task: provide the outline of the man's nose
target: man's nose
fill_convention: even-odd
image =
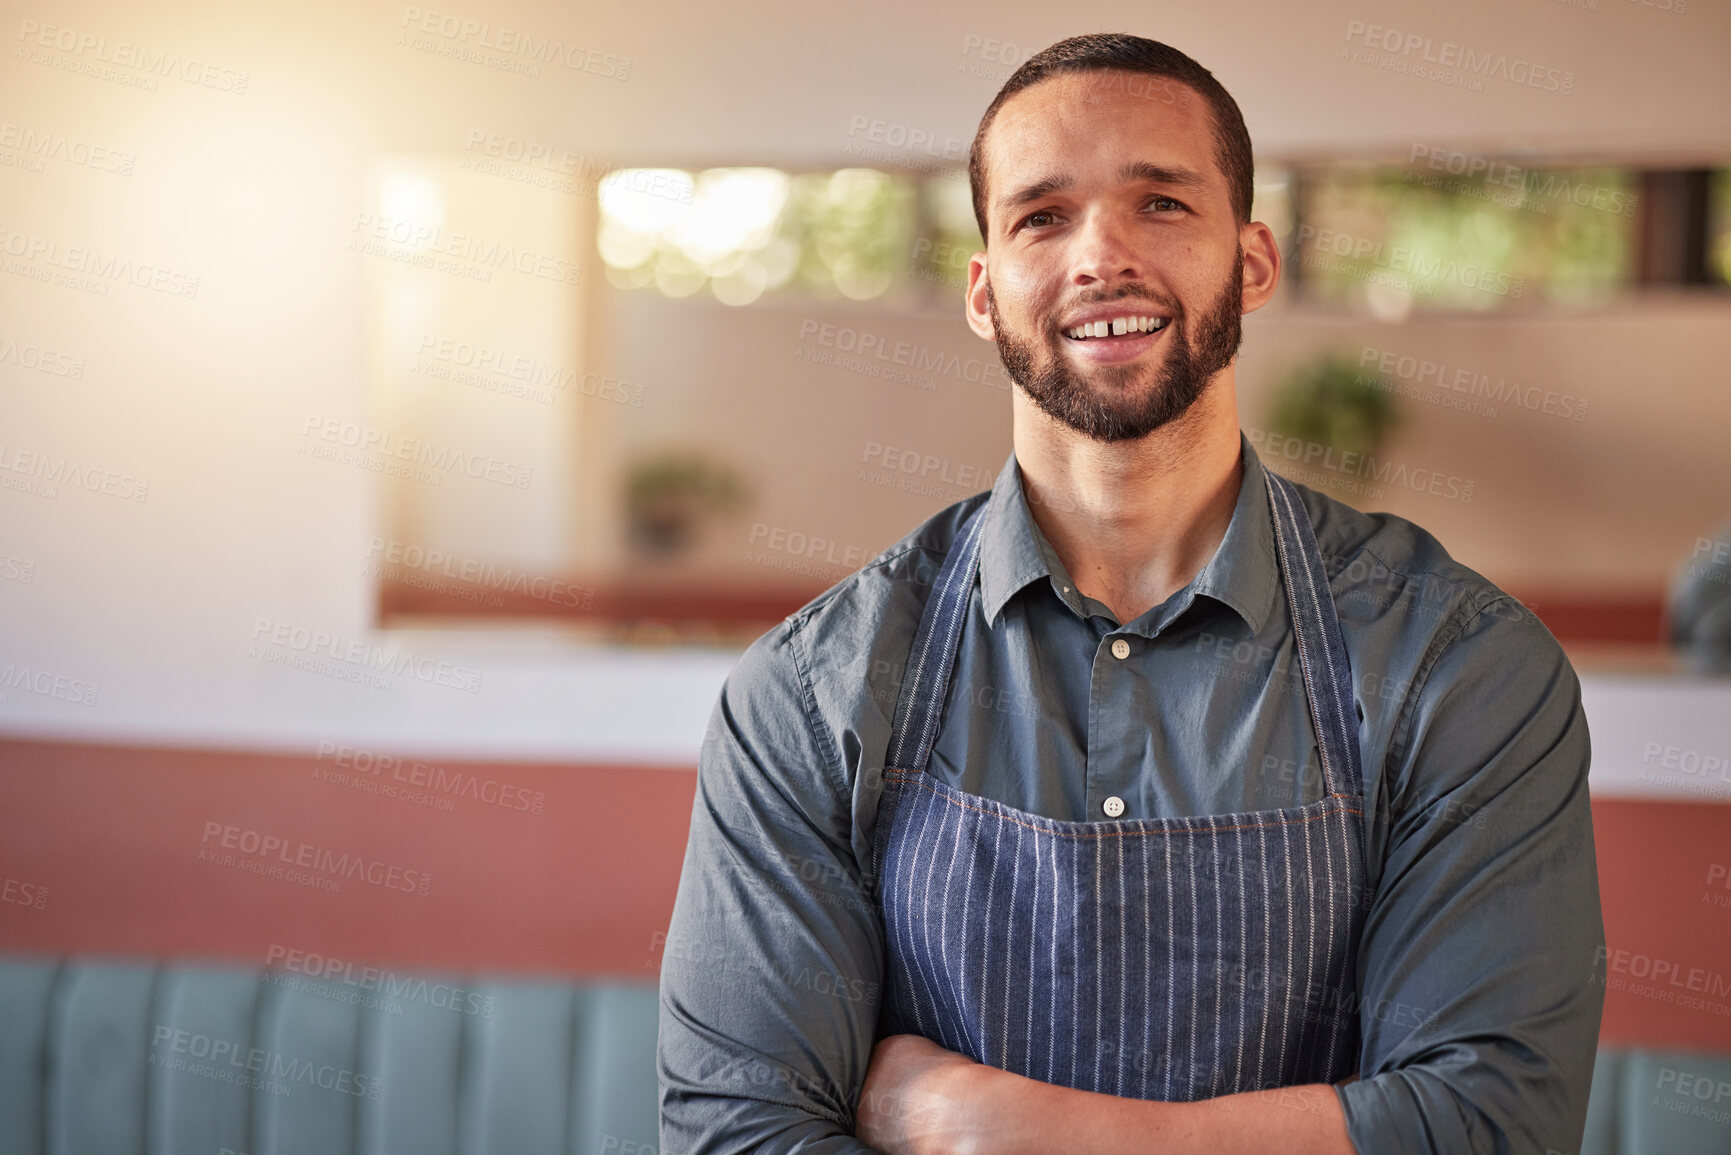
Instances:
[[[1145,272],[1142,259],[1135,250],[1129,225],[1112,214],[1101,212],[1090,212],[1074,235],[1075,246],[1071,263],[1071,280],[1076,285],[1111,284],[1121,281],[1142,279]]]

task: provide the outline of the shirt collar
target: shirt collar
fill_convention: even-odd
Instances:
[[[1263,465],[1241,432],[1242,481],[1230,521],[1220,546],[1189,586],[1174,597],[1186,605],[1196,596],[1206,595],[1236,611],[1250,627],[1253,635],[1263,629],[1279,588],[1280,579]],[[1082,617],[1081,599],[1058,556],[1032,518],[1019,464],[1012,450],[999,474],[982,513],[986,520],[981,530],[980,575],[982,605],[989,625],[996,626],[1002,608],[1018,591],[1041,578],[1048,579],[1052,594]]]

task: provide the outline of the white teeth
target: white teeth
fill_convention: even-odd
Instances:
[[[1158,331],[1166,326],[1168,319],[1148,316],[1128,316],[1089,322],[1064,331],[1066,336],[1077,339],[1095,338],[1107,336]]]

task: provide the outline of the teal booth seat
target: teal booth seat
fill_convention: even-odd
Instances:
[[[657,1155],[658,1117],[654,1058],[658,1007],[654,985],[363,974],[314,981],[296,973],[245,967],[14,958],[0,958],[0,1155]],[[1597,1056],[1586,1132],[1579,1155],[1731,1155],[1731,1056],[1606,1048]]]
[[[654,985],[366,973],[318,981],[290,972],[241,966],[0,958],[0,1155],[655,1155],[659,1137],[654,1052],[658,1009]]]
[[[1580,1155],[1731,1155],[1731,1056],[1707,1053],[1606,1048],[1597,1054],[1587,1123]]]

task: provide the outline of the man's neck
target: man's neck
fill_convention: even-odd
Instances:
[[[1014,394],[1013,443],[1030,512],[1082,593],[1109,606],[1122,624],[1129,622],[1189,584],[1219,548],[1235,507],[1242,477],[1235,391],[1229,366],[1184,416],[1135,442],[1105,443],[1091,440],[1041,411],[1018,389]]]

